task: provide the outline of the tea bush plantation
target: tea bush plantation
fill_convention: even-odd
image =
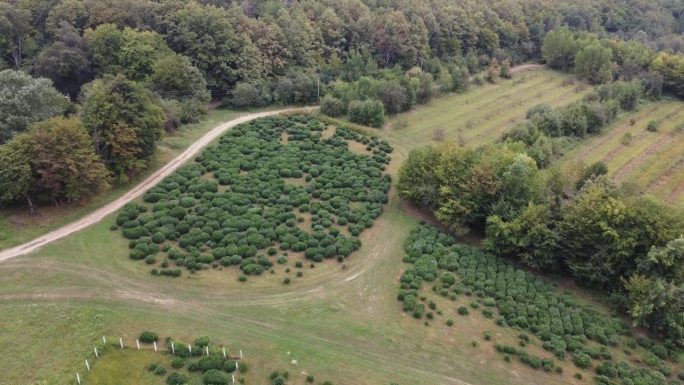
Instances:
[[[604,315],[589,307],[576,303],[573,297],[555,292],[549,284],[505,261],[471,246],[456,244],[453,238],[432,227],[424,225],[413,231],[405,244],[404,262],[411,264],[401,276],[398,298],[403,304],[403,310],[412,314],[416,318],[434,319],[436,304],[420,292],[424,283],[433,283],[432,290],[435,294],[455,300],[459,295],[474,296],[478,300],[471,303],[472,310],[480,309],[484,318],[494,318],[497,325],[504,327],[508,326],[533,333],[542,341],[542,347],[553,354],[559,360],[569,359],[577,367],[583,369],[595,366],[597,382],[603,384],[654,384],[680,384],[677,380],[666,379],[673,376],[672,362],[677,362],[678,353],[673,347],[658,344],[646,337],[628,341],[627,346],[633,349],[640,345],[646,349],[646,353],[638,367],[625,362],[614,362],[609,347],[622,347],[623,336],[630,334],[630,326],[620,319]],[[552,359],[544,359],[528,354],[523,348],[497,344],[495,350],[506,355],[507,362],[513,356],[534,369],[554,370],[555,365]],[[520,345],[524,347],[529,341],[529,336],[521,334]],[[461,306],[457,312],[464,316],[468,314],[467,308]],[[560,374],[563,368],[556,368]]]
[[[363,135],[343,126],[327,127],[314,117],[302,115],[263,118],[237,126],[221,138],[219,144],[207,149],[190,164],[183,167],[143,195],[143,204],[130,203],[117,215],[115,230],[120,229],[124,237],[130,239],[130,257],[155,266],[151,274],[180,276],[182,266],[193,272],[211,267],[238,266],[246,275],[258,275],[273,265],[275,260],[285,262],[287,253],[301,253],[314,263],[332,257],[341,262],[360,247],[359,234],[372,226],[388,200],[391,178],[384,170],[390,159],[392,148],[386,141]],[[349,148],[350,140],[365,146],[365,151],[352,152]],[[334,130],[333,134],[323,138],[324,130]],[[310,217],[310,226],[306,221],[305,215]],[[160,261],[159,253],[166,253]]]

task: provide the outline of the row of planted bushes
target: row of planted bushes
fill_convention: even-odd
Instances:
[[[633,367],[628,364],[612,362],[612,355],[607,347],[620,346],[622,336],[629,334],[630,326],[622,320],[602,314],[585,305],[580,305],[570,295],[556,293],[552,287],[540,279],[494,256],[473,247],[457,244],[453,238],[431,226],[422,226],[411,233],[405,244],[406,255],[403,261],[411,265],[402,274],[397,299],[402,302],[404,311],[411,312],[418,318],[423,316],[425,296],[420,293],[425,283],[432,283],[432,290],[435,294],[454,299],[461,294],[477,296],[485,307],[482,311],[485,318],[492,318],[491,308],[496,308],[498,315],[495,320],[497,325],[511,327],[531,332],[541,339],[543,348],[560,360],[571,359],[576,366],[583,368],[591,367],[593,359],[599,361],[596,369],[599,381],[604,378],[620,380],[619,384],[665,384],[665,377],[673,373],[665,361],[678,359],[678,352],[675,346],[662,345],[645,338],[637,339],[638,344],[649,350],[643,361],[649,367]],[[523,349],[497,344],[496,349],[505,354],[518,356],[520,360],[534,368],[544,367],[544,360],[528,355]],[[458,314],[468,314],[467,308],[461,307]],[[429,301],[430,308],[435,309],[434,302]],[[552,369],[552,362],[545,365]]]

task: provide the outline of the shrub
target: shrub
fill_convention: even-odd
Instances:
[[[243,274],[242,273],[239,277],[239,281],[242,282],[248,281],[247,280],[247,276]]]
[[[582,368],[587,368],[590,366],[591,362],[591,357],[588,355],[584,353],[574,353],[573,356],[573,362],[577,367]]]
[[[203,374],[202,378],[203,384],[208,385],[227,385],[231,383],[231,379],[229,375],[219,370],[215,369],[210,369]]]
[[[291,283],[291,279],[288,277],[286,277],[283,281],[284,285],[285,283],[286,285]]]
[[[446,321],[446,325],[450,327],[453,326],[454,322],[452,319],[449,319]]]
[[[141,343],[145,343],[150,344],[154,342],[158,341],[159,337],[158,337],[157,333],[156,333],[149,331],[144,331],[139,335],[138,339]]]
[[[186,384],[190,381],[189,380],[188,376],[185,375],[177,372],[174,372],[169,375],[166,380],[166,384],[169,385],[182,385]]]
[[[457,311],[459,315],[463,315],[464,316],[469,314],[469,312],[467,308],[463,306],[460,306]]]
[[[185,359],[184,359],[180,357],[176,357],[172,360],[171,365],[172,367],[176,369],[178,369],[182,368],[185,364]]]
[[[631,133],[627,132],[621,138],[621,144],[627,146],[631,144],[633,137]]]
[[[166,374],[167,372],[167,370],[162,366],[158,366],[151,372],[155,375],[162,376]]]
[[[366,125],[373,127],[381,127],[385,120],[385,112],[382,103],[376,100],[367,100],[365,101],[352,101],[349,106],[348,111],[350,120],[355,123]]]
[[[346,109],[343,101],[331,95],[326,95],[321,99],[320,104],[320,109],[321,113],[334,117],[342,116],[346,113]]]
[[[306,376],[306,382],[311,383],[315,382],[314,381],[314,376],[310,374]]]
[[[647,128],[646,126],[647,131],[652,132],[657,132],[659,128],[659,125],[658,121],[654,120],[650,120],[647,124]]]

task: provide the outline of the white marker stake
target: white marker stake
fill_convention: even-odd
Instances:
[[[238,363],[239,362],[235,361],[235,369],[238,370]]]
[[[88,361],[86,358],[85,363],[86,366],[88,371],[90,371],[90,366]]]
[[[140,347],[139,340],[136,339],[136,341],[137,349],[140,350]]]
[[[209,356],[209,350],[207,345],[206,348],[206,355]]]
[[[189,344],[188,346],[190,354],[191,357],[192,355],[192,346]]]
[[[223,353],[224,359],[227,358],[225,347],[223,347]]]
[[[94,352],[96,356],[96,358],[99,358],[98,352],[96,347],[94,347]]]
[[[106,344],[106,337],[104,336],[102,337],[103,343],[104,344]]]
[[[79,385],[81,384],[81,381],[79,373],[77,371],[77,375],[76,378],[77,376],[77,381]]]
[[[175,355],[175,347],[173,342],[171,342],[172,354]]]
[[[233,373],[232,378],[232,382],[235,383],[235,378]]]
[[[121,337],[119,342],[120,342],[121,349],[123,349],[124,348],[122,340],[122,339]]]
[[[240,352],[240,358],[243,358],[243,353],[241,349]]]
[[[157,346],[156,341],[153,341],[154,351],[157,352]]]

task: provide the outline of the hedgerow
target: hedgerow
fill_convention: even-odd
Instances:
[[[433,227],[422,226],[412,232],[406,241],[404,262],[411,264],[403,273],[397,298],[403,303],[403,310],[421,319],[421,310],[431,300],[419,293],[425,282],[433,283],[432,289],[434,293],[452,298],[463,293],[481,298],[476,301],[470,301],[473,308],[483,305],[492,317],[494,308],[499,313],[496,324],[521,329],[534,334],[542,340],[542,347],[561,360],[567,359],[569,354],[576,367],[585,368],[592,366],[592,360],[603,360],[596,368],[599,382],[602,376],[618,384],[665,384],[664,372],[648,368],[636,368],[624,363],[614,363],[607,347],[618,345],[620,336],[626,334],[630,327],[619,319],[602,314],[587,306],[579,305],[570,295],[558,293],[547,283],[505,261],[471,246],[456,244],[454,239]],[[536,369],[541,368],[549,372],[558,370],[553,360],[532,356],[520,348],[497,344],[494,349],[509,356],[516,356],[524,363]],[[668,349],[661,345],[655,345],[648,339],[639,339],[639,344],[649,349],[642,361],[649,366],[667,371],[669,367],[662,365],[659,357],[669,358]],[[520,345],[524,346],[530,342],[529,335],[522,333],[519,338]],[[467,307],[461,306],[456,310],[460,314],[467,314]]]
[[[302,252],[306,258],[314,262],[335,258],[341,262],[360,247],[359,234],[373,225],[388,199],[391,177],[384,173],[392,148],[386,141],[361,134],[339,125],[332,136],[322,139],[323,123],[311,116],[292,115],[261,118],[235,127],[221,138],[218,145],[207,149],[190,164],[181,168],[144,194],[143,204],[129,203],[117,214],[116,225],[130,241],[130,257],[155,266],[160,259],[193,272],[210,268],[237,266],[247,275],[258,275],[271,268],[275,262],[287,263],[287,257],[276,258],[280,251]],[[354,153],[348,149],[350,140],[366,146],[367,154]],[[155,269],[153,275],[180,276],[180,269]],[[301,224],[305,215],[310,216],[311,224],[307,229]],[[158,258],[159,253],[166,253],[167,258]]]

